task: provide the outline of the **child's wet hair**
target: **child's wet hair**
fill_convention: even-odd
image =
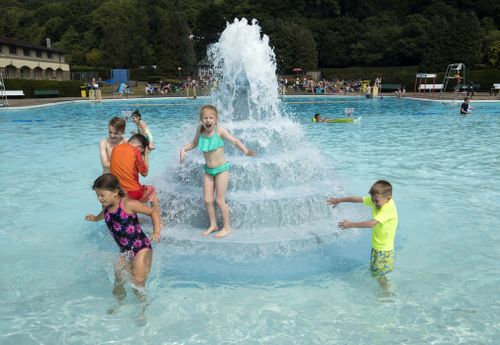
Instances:
[[[385,197],[392,197],[392,185],[387,181],[383,180],[379,180],[373,184],[369,191],[369,194],[373,196],[374,195],[381,195]]]
[[[116,131],[121,132],[125,132],[126,124],[125,120],[123,118],[119,117],[115,117],[111,118],[108,124],[109,126],[113,127]]]
[[[212,105],[206,105],[202,106],[199,113],[199,118],[201,122],[202,118],[202,117],[205,110],[210,110],[214,112],[217,120],[218,118],[218,111],[216,107]]]
[[[138,109],[137,109],[133,111],[131,115],[131,116],[136,117],[140,119],[141,119],[142,116],[141,115]]]
[[[138,141],[143,147],[143,148],[147,148],[149,145],[149,140],[143,135],[139,133],[135,134],[131,137],[130,137],[128,141],[130,142],[136,140],[134,141]]]
[[[94,182],[92,186],[92,190],[101,189],[111,191],[119,190],[118,191],[119,197],[123,197],[127,195],[126,194],[119,183],[119,181],[117,177],[109,173],[107,173],[98,177]]]

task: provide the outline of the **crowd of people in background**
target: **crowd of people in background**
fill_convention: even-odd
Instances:
[[[323,79],[317,81],[310,77],[306,76],[301,77],[297,76],[294,78],[283,76],[278,79],[280,89],[282,93],[291,91],[296,92],[315,94],[343,94],[364,93],[369,86],[370,88],[375,87],[381,89],[382,77],[378,76],[371,85],[369,82],[359,79],[355,80],[333,79],[334,80]]]
[[[362,85],[362,80],[348,81],[339,79],[331,80],[324,79],[317,81],[314,80],[305,76],[301,77],[297,76],[294,80],[287,77],[280,77],[278,81],[279,81],[280,88],[285,88],[287,91],[292,90],[296,92],[305,92],[315,94],[324,94],[347,93],[351,93],[360,92]]]
[[[373,81],[360,79],[354,80],[334,79],[330,80],[325,78],[318,80],[306,75],[302,76],[278,76],[278,86],[281,94],[292,93],[302,93],[319,95],[324,94],[362,94],[371,93],[375,90],[381,91],[382,85],[382,77],[378,76]],[[144,94],[147,96],[159,96],[173,94],[184,94],[189,98],[196,98],[198,94],[207,94],[212,90],[216,89],[218,85],[217,79],[210,73],[200,77],[189,77],[176,83],[162,79],[157,81],[146,82],[144,86]],[[127,98],[133,92],[129,83],[121,83],[118,89],[118,93]],[[394,91],[395,97],[404,97],[406,94],[406,89],[402,87]],[[87,92],[99,88],[98,83],[94,81],[87,83]],[[103,82],[99,79],[101,86]]]
[[[173,93],[182,93],[187,92],[189,97],[196,97],[196,90],[207,90],[216,87],[217,83],[213,76],[209,74],[198,78],[192,77],[188,77],[179,84],[176,85],[162,80],[158,82],[147,82],[144,88],[145,95],[165,95]]]

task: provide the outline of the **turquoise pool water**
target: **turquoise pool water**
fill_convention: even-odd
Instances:
[[[131,292],[119,312],[109,315],[105,311],[112,303],[113,264],[117,250],[104,224],[86,224],[83,216],[100,208],[89,185],[101,172],[98,153],[98,140],[106,135],[107,120],[125,110],[140,108],[157,141],[157,150],[152,153],[151,174],[145,180],[167,190],[166,177],[177,165],[178,150],[196,124],[197,110],[206,100],[158,99],[69,104],[27,109],[0,109],[0,136],[2,164],[0,179],[2,210],[0,288],[0,344],[10,344],[254,344],[494,344],[499,337],[500,307],[498,300],[500,282],[498,214],[500,175],[500,103],[475,103],[472,116],[458,116],[458,104],[384,98],[375,100],[351,97],[289,97],[283,106],[291,118],[302,124],[306,144],[315,147],[337,187],[325,190],[325,196],[333,192],[363,196],[375,180],[383,178],[392,182],[400,219],[396,242],[397,253],[395,270],[391,275],[392,295],[384,294],[367,272],[369,253],[369,230],[338,231],[333,216],[330,230],[337,235],[326,241],[320,238],[299,252],[296,239],[288,255],[286,236],[275,255],[274,243],[263,243],[267,234],[240,241],[237,233],[229,240],[203,242],[205,251],[197,251],[198,233],[194,233],[192,242],[173,239],[167,226],[162,243],[155,247],[153,268],[148,281],[147,325],[135,325],[139,307]],[[325,116],[341,115],[345,107],[355,107],[354,117],[361,116],[360,124],[312,124],[309,118],[318,111]],[[344,217],[356,218],[369,216],[361,206],[341,205]],[[252,256],[256,247],[262,250],[268,254]]]

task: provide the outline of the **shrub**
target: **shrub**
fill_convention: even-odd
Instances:
[[[82,85],[81,81],[65,81],[43,80],[14,79],[13,79],[4,79],[6,90],[23,90],[26,97],[34,97],[33,90],[36,89],[51,89],[58,90],[61,97],[80,97],[80,86]]]

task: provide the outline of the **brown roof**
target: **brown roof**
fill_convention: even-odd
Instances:
[[[4,37],[0,36],[0,44],[3,44],[16,46],[25,48],[29,48],[58,53],[63,53],[63,51],[57,49],[49,48],[45,46],[37,45],[24,41],[17,39]]]

